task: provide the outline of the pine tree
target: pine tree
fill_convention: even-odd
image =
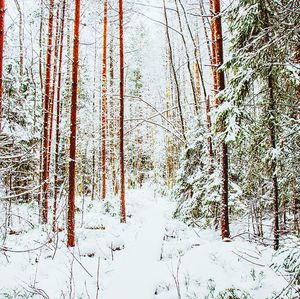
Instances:
[[[260,198],[269,198],[268,207],[273,209],[274,229],[274,249],[277,250],[279,246],[279,212],[280,202],[284,195],[283,188],[279,188],[284,178],[281,165],[285,165],[286,159],[283,154],[286,150],[285,146],[278,141],[285,139],[284,135],[285,125],[290,126],[291,112],[287,107],[291,105],[291,94],[295,94],[292,77],[292,73],[283,63],[288,61],[287,40],[283,39],[279,42],[274,42],[278,36],[278,26],[280,27],[279,13],[274,15],[274,11],[280,11],[282,6],[274,2],[263,0],[254,0],[248,1],[240,0],[231,7],[228,13],[230,29],[232,33],[231,46],[232,55],[227,64],[230,74],[229,85],[224,94],[225,102],[219,113],[226,117],[226,137],[228,141],[233,140],[235,148],[239,148],[233,157],[237,164],[241,156],[246,162],[242,171],[241,163],[236,169],[236,177],[240,178],[242,187],[245,197],[249,199],[249,205],[253,206],[260,205]],[[263,229],[258,229],[260,236]]]
[[[221,92],[225,89],[225,79],[224,72],[221,68],[223,64],[223,47],[222,26],[221,22],[220,9],[220,0],[213,0],[212,5],[212,10],[214,17],[212,24],[213,48],[213,52],[212,56],[214,60],[215,64],[214,77],[214,84],[217,93],[215,101],[217,107],[222,103],[222,99],[219,94]],[[229,218],[228,199],[229,195],[228,176],[228,147],[226,141],[222,138],[220,146],[221,146],[220,162],[221,164],[221,231],[222,239],[226,239],[230,236],[229,227]],[[221,117],[217,130],[222,133],[224,130],[224,121]]]
[[[75,246],[75,206],[76,184],[76,131],[77,111],[78,77],[79,55],[79,45],[80,13],[80,0],[76,0],[75,5],[75,16],[74,29],[73,52],[72,75],[72,93],[71,104],[70,127],[70,149],[69,172],[69,181],[68,204],[68,239],[67,244],[70,248]]]
[[[57,205],[59,186],[58,182],[59,160],[60,138],[60,133],[61,111],[61,94],[62,72],[63,56],[64,28],[65,22],[66,4],[66,0],[63,0],[62,7],[61,21],[60,28],[60,43],[59,47],[58,78],[57,86],[56,105],[56,126],[55,133],[56,131],[55,144],[55,150],[54,173],[54,195],[53,218],[53,230],[55,231],[57,228]]]
[[[50,99],[51,77],[52,55],[53,26],[53,20],[54,0],[50,0],[49,7],[48,32],[48,41],[46,59],[46,72],[45,83],[44,108],[43,115],[44,113],[43,130],[43,162],[42,185],[43,194],[42,217],[42,222],[47,224],[48,220],[48,207],[49,185],[49,161],[50,157],[49,152],[49,132],[50,110]]]
[[[125,176],[124,153],[124,95],[125,97],[124,90],[125,79],[124,72],[125,67],[124,62],[124,40],[123,33],[124,35],[123,14],[123,0],[119,0],[119,44],[119,51],[120,67],[119,65],[120,71],[120,119],[119,123],[120,129],[119,133],[120,143],[120,219],[121,223],[125,223],[126,221],[125,195]]]
[[[108,1],[104,0],[104,8],[103,41],[102,50],[103,48],[102,57],[102,103],[102,121],[101,125],[102,153],[102,197],[103,201],[106,197],[106,188],[107,190],[106,183],[107,174],[106,165],[106,157],[107,149],[106,151],[107,137],[107,114],[108,116],[107,107],[107,28],[108,20],[107,22],[108,6]]]

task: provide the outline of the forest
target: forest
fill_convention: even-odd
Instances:
[[[300,0],[0,0],[0,298],[92,299],[300,299]]]

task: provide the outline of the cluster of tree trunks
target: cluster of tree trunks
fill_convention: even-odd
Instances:
[[[43,125],[40,158],[41,170],[39,202],[42,223],[48,223],[50,187],[50,166],[53,131],[55,125],[54,165],[53,214],[52,225],[53,231],[57,231],[57,208],[59,188],[59,154],[60,148],[61,94],[62,74],[66,11],[67,2],[64,0],[55,7],[55,0],[49,0],[48,13],[47,45],[45,55],[46,64],[44,71],[42,66],[43,46],[43,4],[41,8],[39,70],[41,86],[43,93]],[[120,190],[120,219],[122,223],[126,222],[125,193],[124,137],[125,68],[124,61],[124,29],[123,0],[118,0],[119,34],[119,104],[120,110],[119,119],[109,123],[108,110],[109,101],[108,88],[113,88],[113,83],[108,81],[108,74],[113,82],[114,74],[112,54],[113,50],[113,39],[110,45],[110,72],[108,72],[108,0],[104,0],[103,10],[104,14],[103,24],[101,103],[101,189],[101,199],[105,199],[107,195],[107,165],[108,155],[114,167],[115,152],[108,154],[109,138],[113,127],[119,126],[119,155],[120,187],[118,183],[116,169],[111,170],[115,193]],[[203,78],[201,60],[199,50],[199,37],[194,37],[187,18],[187,13],[181,0],[175,0],[175,11],[179,26],[179,32],[182,40],[194,105],[195,116],[199,116],[201,108],[201,97],[204,97],[204,106],[208,131],[212,129],[211,110],[211,100],[206,90]],[[68,206],[68,246],[75,246],[75,208],[76,186],[76,132],[79,67],[80,9],[81,5],[80,0],[75,0],[74,32],[71,85],[70,136]],[[204,31],[206,38],[208,51],[211,62],[214,100],[214,108],[218,108],[222,103],[222,99],[219,95],[225,88],[225,79],[224,72],[221,67],[223,63],[223,43],[220,0],[210,0],[211,22],[211,43],[208,39],[207,20],[202,17]],[[168,11],[165,0],[163,5],[168,51],[168,71],[170,71],[170,80],[168,92],[173,89],[175,103],[167,96],[166,114],[165,121],[170,121],[173,103],[177,106],[179,127],[179,135],[183,144],[187,145],[186,128],[183,105],[184,100],[180,89],[181,79],[177,71],[173,45],[171,39]],[[229,194],[229,182],[228,146],[223,138],[218,149],[212,142],[212,138],[208,137],[208,148],[210,160],[219,159],[221,174],[221,184],[220,188],[221,206],[220,218],[222,239],[226,240],[230,237],[228,200]],[[275,82],[275,78],[270,68],[267,84],[269,92],[268,113],[269,148],[274,151],[277,145],[275,124],[277,104],[273,91]],[[273,190],[274,218],[274,248],[279,249],[279,191],[277,173],[277,160],[273,159],[271,165],[271,178]],[[0,0],[0,131],[2,131],[3,79],[4,25],[5,7],[5,0]],[[24,42],[23,15],[18,0],[14,0],[19,16],[19,73],[22,78],[24,70]],[[173,154],[180,151],[168,139],[167,143],[168,153],[167,159],[168,186],[173,186],[173,177],[176,169]],[[185,25],[189,33],[194,49],[193,58],[191,59],[184,31]],[[93,152],[92,199],[94,195],[95,178],[94,173],[96,160]],[[218,124],[218,133],[223,133],[225,129],[225,121],[221,118]],[[135,163],[137,170],[141,170],[142,151],[141,150]],[[300,62],[300,47],[296,47],[295,63]],[[300,202],[295,198],[295,216]],[[204,15],[204,5],[200,0],[200,10]],[[137,137],[137,143],[141,144],[141,140]],[[300,89],[296,97],[300,98]],[[264,20],[267,28],[268,20]],[[95,48],[95,63],[97,53]],[[193,70],[192,59],[195,69]],[[56,119],[54,116],[56,110]]]

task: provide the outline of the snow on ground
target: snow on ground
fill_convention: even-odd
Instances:
[[[152,299],[157,283],[156,276],[159,271],[159,262],[165,227],[165,219],[162,211],[159,206],[159,204],[147,199],[141,212],[142,218],[144,221],[135,239],[127,245],[123,252],[121,252],[113,266],[113,269],[108,278],[109,283],[104,289],[104,295],[100,297],[107,299],[123,297],[123,298],[138,299]]]
[[[149,186],[139,190],[127,190],[127,206],[128,220],[126,224],[120,224],[118,218],[118,198],[112,198],[104,203],[87,199],[78,205],[77,220],[77,246],[73,249],[68,249],[65,245],[66,239],[64,231],[54,234],[43,226],[36,223],[37,216],[34,207],[26,204],[13,207],[13,222],[9,229],[12,233],[3,243],[0,258],[1,275],[0,280],[0,298],[31,298],[23,294],[33,294],[33,298],[65,298],[140,299],[213,298],[221,291],[233,288],[248,292],[254,299],[264,299],[272,297],[273,292],[279,292],[286,284],[284,278],[277,275],[271,267],[273,252],[271,248],[251,244],[241,239],[228,243],[221,242],[218,232],[187,227],[184,223],[171,218],[175,204],[166,198],[157,197]],[[61,221],[65,217],[62,212]]]

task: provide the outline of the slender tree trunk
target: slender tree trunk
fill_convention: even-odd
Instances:
[[[110,144],[110,154],[112,185],[112,190],[114,195],[118,194],[119,187],[118,186],[118,182],[116,166],[116,142],[119,138],[117,132],[117,118],[118,118],[115,112],[117,110],[117,106],[114,100],[114,72],[114,40],[113,33],[111,34],[110,49],[110,57],[109,61],[110,65],[110,108]],[[112,25],[111,28],[113,28]]]
[[[125,196],[125,179],[124,156],[124,83],[125,85],[124,78],[125,80],[124,73],[124,51],[123,28],[123,0],[119,0],[119,35],[120,43],[119,47],[120,69],[120,125],[119,123],[120,129],[120,159],[120,189],[121,187],[120,194],[120,222],[125,224],[126,220]]]
[[[24,63],[24,52],[23,47],[24,49],[23,42],[24,37],[23,30],[23,17],[21,8],[19,3],[18,0],[14,0],[19,14],[19,63],[20,75],[21,79],[23,77]]]
[[[213,79],[213,94],[216,95],[218,91],[217,74],[216,48],[217,44],[216,39],[216,24],[217,22],[215,9],[214,5],[217,0],[210,0],[210,10],[213,17],[211,21],[211,60]]]
[[[43,54],[43,27],[44,29],[43,22],[43,17],[44,13],[43,4],[43,0],[41,0],[40,3],[41,10],[40,11],[41,16],[40,17],[39,35],[39,72],[41,91],[43,91],[44,90],[43,85],[43,58],[42,60]]]
[[[277,166],[277,162],[274,158],[271,163],[271,170],[273,190],[273,195],[274,217],[274,250],[279,250],[279,196],[278,181],[276,171]],[[268,110],[269,115],[268,116],[268,123],[270,138],[270,145],[272,150],[276,150],[276,126],[275,122],[276,118],[276,111],[275,113],[276,107],[275,100],[273,90],[274,83],[273,82],[273,78],[270,69],[268,79],[268,84],[270,99]]]
[[[212,53],[209,38],[207,26],[207,24],[209,28],[209,20],[206,19],[208,18],[202,17],[202,21],[206,42],[209,58],[209,59],[212,65]],[[199,1],[200,7],[200,13],[203,15],[205,15],[206,12],[203,3],[203,1]],[[211,0],[210,1],[210,6],[212,9],[212,4]]]
[[[229,224],[228,197],[229,193],[228,188],[228,150],[227,145],[224,139],[222,139],[221,144],[221,231],[222,239],[228,238],[230,237]],[[215,40],[215,61],[218,68],[215,75],[216,77],[217,89],[216,89],[218,93],[225,89],[225,79],[223,70],[220,69],[223,63],[223,50],[222,27],[220,13],[220,0],[213,0],[213,11],[215,18],[214,18],[212,27],[213,29],[213,37]],[[220,106],[222,100],[217,94],[216,99],[216,104]],[[222,120],[220,131],[224,131],[224,121]]]
[[[51,77],[51,66],[52,52],[53,18],[54,0],[50,0],[49,14],[48,31],[48,42],[46,60],[46,75],[45,84],[44,107],[44,111],[43,134],[43,192],[43,199],[42,222],[47,224],[48,220],[48,202],[49,180],[49,171],[48,167],[49,163],[48,164],[49,156],[48,150],[49,138],[49,116]]]
[[[189,74],[191,87],[194,100],[195,109],[196,115],[198,115],[199,109],[199,104],[197,100],[196,89],[193,75],[192,70],[190,58],[186,41],[184,35],[182,23],[181,19],[178,5],[177,0],[175,0],[176,11],[178,19],[181,36],[183,43],[185,51],[185,53],[187,61],[187,66]]]
[[[95,194],[96,174],[96,158],[95,139],[96,133],[95,122],[93,122],[93,140],[92,164],[92,188],[91,193],[92,191],[91,198],[93,201],[95,198]],[[94,112],[96,108],[96,102],[95,104],[96,96],[96,74],[97,54],[97,37],[96,28],[95,30],[95,39],[94,56],[94,60],[93,79],[93,102],[92,107]]]
[[[169,50],[169,57],[172,71],[176,89],[177,97],[177,101],[180,119],[182,132],[185,142],[186,140],[185,131],[185,127],[184,122],[180,95],[179,84],[177,75],[173,59],[173,53],[172,49],[171,40],[169,32],[169,25],[166,6],[165,0],[163,1],[164,9],[164,15],[166,27],[166,32]]]
[[[107,24],[108,4],[108,0],[104,0],[104,16],[103,35],[103,39],[102,74],[102,125],[101,127],[102,141],[102,194],[103,201],[106,197],[106,179],[107,175],[106,170],[106,156],[107,122]]]
[[[207,18],[202,17],[202,22],[204,31],[209,58],[211,65],[212,74],[214,85],[213,89],[215,90],[215,67],[214,65],[215,61],[215,53],[214,30],[213,21],[211,25],[212,47],[210,44],[207,26],[207,22],[209,26],[209,20],[208,22]],[[211,104],[210,97],[208,94],[205,98],[206,108],[206,112],[207,126],[209,134],[211,134],[211,130],[212,126],[210,113],[211,109]],[[211,159],[211,161],[214,155],[213,150],[213,144],[211,136],[209,136],[208,139],[208,143],[209,155]],[[205,7],[204,9],[203,1],[200,1],[200,11],[203,16],[205,13]],[[210,0],[210,6],[211,14],[213,9],[213,5],[212,0]],[[215,95],[215,91],[213,92]],[[211,171],[213,170],[211,167]]]
[[[75,0],[75,11],[74,34],[73,54],[72,73],[72,91],[71,106],[70,129],[71,132],[70,137],[70,149],[69,172],[69,182],[68,205],[68,237],[67,244],[70,248],[75,246],[75,204],[76,182],[76,132],[77,110],[78,78],[79,52],[79,40],[80,18],[80,0]]]
[[[210,98],[211,97],[207,96],[206,101],[206,110],[207,126],[209,133],[211,133],[211,129],[212,125],[210,113]],[[210,135],[208,138],[208,143],[209,157],[212,159],[214,155],[213,152],[212,139]]]
[[[57,6],[56,23],[55,41],[54,52],[53,72],[52,77],[52,85],[50,101],[49,107],[50,113],[49,118],[49,133],[48,154],[49,152],[48,167],[50,172],[51,158],[52,139],[53,131],[54,107],[55,93],[57,74],[58,63],[59,45],[59,6]]]
[[[44,91],[43,74],[43,52],[44,28],[43,24],[44,12],[44,4],[43,0],[40,0],[40,16],[39,37],[39,74],[40,84],[42,96],[44,96],[43,91]],[[43,128],[41,131],[41,139],[39,143],[39,151],[40,149],[39,158],[39,187],[40,185],[37,201],[38,201],[39,213],[39,220],[41,220],[42,212],[43,187],[43,142],[44,138],[43,133]],[[44,115],[45,111],[43,111],[42,116],[44,119]]]
[[[296,234],[298,234],[300,233],[299,218],[300,205],[300,201],[298,197],[299,196],[296,191],[295,193],[293,203],[293,214],[294,230]]]
[[[166,181],[168,189],[170,189],[173,187],[174,181],[174,139],[168,134],[167,133],[166,140]],[[165,106],[166,114],[166,118],[168,122],[172,122],[173,115],[172,104],[172,90],[171,92],[172,86],[172,78],[170,62],[170,57],[168,53],[168,50],[166,50],[166,78],[167,76],[166,85],[166,95],[165,97],[166,101]]]
[[[2,126],[3,106],[3,62],[4,42],[4,37],[5,31],[4,33],[5,27],[4,27],[5,7],[5,2],[4,0],[0,0],[0,133],[2,130]]]
[[[74,33],[73,54],[72,77],[72,93],[71,106],[70,129],[71,133],[70,136],[70,151],[69,174],[69,184],[68,207],[68,247],[75,247],[75,204],[76,182],[76,175],[75,171],[76,165],[76,131],[77,109],[77,95],[78,91],[77,87],[78,83],[78,76],[79,54],[79,38],[80,16],[80,0],[76,0],[75,5],[75,12]]]
[[[196,96],[199,109],[201,109],[201,89],[200,78],[201,74],[198,67],[197,68],[198,61],[197,57],[200,57],[200,48],[199,39],[199,35],[197,34],[195,38],[196,47],[194,50],[194,74],[195,80]]]
[[[65,16],[66,4],[66,0],[63,0],[62,9],[61,23],[60,28],[60,43],[59,56],[58,79],[57,91],[56,106],[56,128],[55,149],[54,182],[54,196],[53,219],[53,230],[56,231],[57,227],[57,203],[59,188],[58,180],[59,162],[59,158],[60,136],[60,116],[61,100],[60,102],[61,96],[61,90],[62,72],[63,52],[64,30]]]
[[[203,95],[205,99],[207,96],[207,94],[204,80],[203,75],[202,67],[201,56],[196,54],[199,52],[200,46],[196,41],[193,35],[191,27],[188,21],[188,18],[186,10],[181,0],[178,0],[183,11],[185,20],[190,37],[194,47],[194,57],[195,59],[197,72],[199,76],[203,91]],[[200,106],[199,102],[198,105]]]

